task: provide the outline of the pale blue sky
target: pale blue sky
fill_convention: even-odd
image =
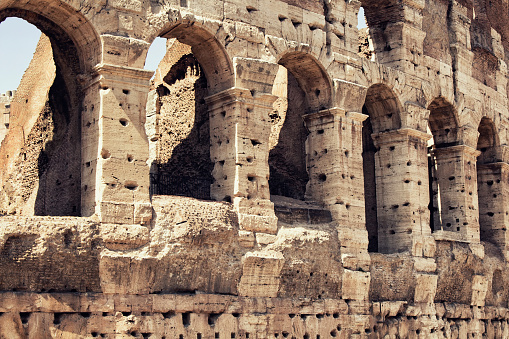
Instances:
[[[9,90],[15,90],[18,86],[22,76],[29,64],[34,52],[41,33],[36,27],[21,19],[15,18],[8,18],[0,24],[0,38],[3,48],[0,49],[0,93],[4,93]],[[165,53],[166,39],[160,38],[156,38],[149,50],[146,62],[145,69],[155,70]],[[358,28],[362,28],[366,27],[363,8],[361,7],[358,18]]]
[[[22,76],[29,64],[31,60],[41,33],[36,27],[23,20],[16,18],[8,18],[0,24],[0,40],[2,44],[0,51],[0,93],[4,93],[9,90],[15,90],[18,86]]]

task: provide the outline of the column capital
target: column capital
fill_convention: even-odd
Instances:
[[[327,117],[333,121],[335,121],[337,117],[342,118],[346,117],[354,121],[362,122],[369,118],[369,116],[362,113],[351,111],[347,111],[341,108],[337,107],[334,107],[322,110],[312,113],[303,115],[304,121],[309,122],[314,120],[326,118]]]
[[[95,66],[89,74],[80,76],[79,79],[83,84],[84,88],[88,88],[98,83],[102,87],[107,87],[113,83],[122,84],[134,85],[147,88],[150,88],[150,80],[154,72],[152,71],[136,68],[101,63]]]
[[[476,158],[482,153],[476,149],[466,145],[455,145],[457,146],[452,146],[440,148],[435,148],[430,151],[434,155],[446,156],[447,155],[454,156],[458,154],[462,154],[469,155]]]
[[[237,102],[242,102],[253,105],[263,107],[273,106],[272,105],[277,98],[278,97],[271,94],[265,93],[260,93],[253,96],[250,90],[248,89],[237,87],[233,87],[217,93],[216,93],[205,98],[206,103],[209,105],[209,110],[219,109],[222,106],[230,104]]]
[[[402,128],[404,129],[393,130],[385,132],[376,133],[372,134],[372,138],[377,146],[381,144],[390,143],[400,141],[405,139],[412,138],[411,137],[420,139],[425,142],[432,138],[432,135],[418,130],[407,128]]]
[[[507,171],[509,170],[509,163],[505,162],[494,162],[490,163],[477,164],[477,169],[489,168],[494,169],[499,169]]]

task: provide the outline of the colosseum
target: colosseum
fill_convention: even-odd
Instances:
[[[509,338],[509,107],[508,102],[509,0],[0,0],[0,22],[12,16],[27,20],[43,32],[32,61],[15,93],[2,96],[2,139],[0,157],[0,338],[230,339],[421,338]],[[166,53],[155,72],[144,69],[148,50],[157,37],[166,39]],[[367,28],[357,29],[359,15],[366,17]]]

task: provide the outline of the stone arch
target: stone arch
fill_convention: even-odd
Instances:
[[[483,117],[480,121],[478,127],[478,131],[479,135],[477,143],[477,149],[480,153],[477,162],[477,174],[479,214],[480,236],[480,240],[492,243],[501,247],[505,247],[505,233],[501,229],[506,225],[499,221],[504,220],[503,194],[503,187],[504,165],[501,166],[500,154],[498,154],[500,143],[499,137],[493,120],[487,117]]]
[[[278,60],[278,64],[284,67],[293,74],[306,96],[307,104],[307,113],[319,111],[330,107],[332,94],[332,83],[325,69],[315,57],[308,53],[297,51],[293,51],[281,55]]]
[[[433,142],[436,147],[444,147],[453,145],[458,143],[459,131],[459,122],[457,112],[453,105],[447,101],[444,97],[436,97],[428,106],[428,110],[430,111],[429,118],[429,126],[430,130],[433,135]]]
[[[158,37],[170,39],[174,38],[180,42],[191,47],[192,53],[201,66],[206,77],[210,95],[220,92],[229,88],[234,87],[235,83],[234,78],[234,69],[232,61],[224,47],[206,27],[195,22],[185,22],[180,19],[168,27],[164,27]],[[156,38],[154,37],[150,42]]]
[[[369,119],[374,133],[378,133],[397,129],[401,128],[401,113],[403,110],[401,103],[395,93],[385,84],[378,83],[370,86],[367,91],[363,109],[363,113],[369,115]]]
[[[7,6],[0,7],[0,22],[9,17],[20,18],[36,26],[47,38],[41,39],[39,46],[41,53],[39,63],[43,58],[45,63],[42,67],[54,63],[53,80],[47,77],[48,84],[31,83],[29,75],[25,80],[24,91],[19,91],[13,103],[13,119],[18,119],[18,125],[23,126],[26,136],[19,142],[19,136],[13,135],[9,136],[11,145],[0,150],[1,166],[0,171],[7,174],[2,177],[2,185],[6,185],[8,180],[11,187],[17,187],[15,174],[4,170],[11,168],[24,173],[22,186],[31,192],[23,195],[23,199],[8,202],[10,211],[15,208],[17,213],[60,216],[79,216],[81,212],[81,133],[81,114],[84,98],[82,80],[86,74],[90,74],[100,60],[101,44],[97,33],[89,21],[80,13],[69,6],[58,1],[11,3]],[[34,109],[30,102],[34,93],[30,86],[38,92],[38,98],[46,96],[46,103],[40,102],[42,108]],[[30,144],[29,156],[18,151]],[[19,161],[27,166],[17,166]],[[16,156],[8,156],[14,151]]]
[[[479,135],[477,145],[477,150],[484,152],[488,151],[491,148],[497,147],[500,143],[499,137],[493,120],[487,117],[483,117],[480,122],[478,129]]]
[[[370,117],[363,122],[362,137],[363,151],[362,149],[364,182],[366,227],[368,232],[368,251],[376,253],[379,249],[379,236],[377,190],[377,176],[380,176],[380,168],[377,169],[377,164],[375,157],[377,150],[373,140],[372,135],[399,129],[401,126],[401,118],[402,106],[396,94],[385,84],[377,83],[370,86],[367,91],[365,100],[362,109],[363,113]]]
[[[307,154],[306,142],[310,142],[307,138],[312,136],[309,132],[309,121],[304,122],[306,115],[318,112],[330,107],[332,92],[331,81],[324,68],[315,57],[310,54],[299,51],[291,51],[281,55],[278,61],[280,66],[273,88],[273,94],[277,97],[271,117],[272,127],[269,158],[270,177],[269,184],[271,194],[301,200],[314,200],[318,198],[308,189],[311,175],[309,171],[310,163],[313,159],[313,154]]]
[[[179,21],[163,29],[160,37],[168,39],[166,54],[158,68],[154,82],[154,88],[150,91],[147,109],[148,115],[147,133],[149,137],[151,150],[150,190],[151,194],[178,195],[210,200],[211,195],[210,188],[213,181],[212,173],[215,166],[211,160],[209,107],[206,98],[235,86],[233,65],[224,48],[207,28],[197,23]]]
[[[77,58],[80,72],[84,74],[91,71],[100,61],[102,48],[100,39],[96,30],[87,18],[70,6],[63,3],[60,1],[55,0],[47,2],[24,2],[21,4],[14,2],[7,6],[0,8],[0,22],[4,20],[8,17],[17,17],[25,20],[38,28],[53,41],[53,47],[60,46],[68,56],[72,55],[73,58]]]

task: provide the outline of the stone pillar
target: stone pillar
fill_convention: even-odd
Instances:
[[[459,240],[475,243],[479,243],[479,238],[478,199],[476,162],[480,152],[466,145],[448,147],[434,149],[431,153],[434,158],[435,166],[434,190],[439,194],[439,208],[440,212],[435,219],[435,232],[439,229],[446,231],[457,232],[460,236]]]
[[[412,129],[401,129],[372,135],[377,150],[375,157],[376,189],[377,198],[378,230],[378,251],[384,253],[393,253],[413,250],[413,242],[431,233],[429,222],[429,213],[428,209],[429,199],[427,152],[427,141],[432,137],[428,134]]]
[[[273,233],[277,232],[277,221],[271,201],[268,183],[269,175],[269,167],[268,162],[270,127],[269,114],[273,109],[272,105],[277,97],[264,93],[253,95],[250,90],[241,88],[232,88],[206,98],[209,106],[211,146],[211,158],[214,163],[213,176],[214,182],[211,186],[211,197],[216,200],[233,202],[238,212],[240,226],[243,230],[256,232]]]
[[[364,194],[363,184],[362,133],[362,122],[369,116],[355,112],[347,112],[338,108],[333,108],[304,116],[306,126],[310,133],[306,141],[307,163],[309,178],[306,190],[306,199],[322,202],[330,211],[334,220],[342,227],[347,227],[359,230],[365,230]]]
[[[480,164],[477,165],[477,181],[478,187],[479,209],[480,239],[497,245],[502,251],[507,259],[509,259],[509,168],[509,164],[504,162],[494,162],[496,163]]]
[[[379,16],[397,15],[394,11],[401,11],[400,15],[401,17],[400,21],[392,22],[386,22],[370,27],[370,32],[373,37],[378,62],[388,66],[402,71],[425,76],[427,74],[425,65],[421,65],[423,57],[423,44],[426,34],[422,29],[422,11],[425,5],[425,1],[399,0],[399,8],[389,7],[392,13],[378,13]]]
[[[365,271],[369,270],[370,259],[367,251],[368,239],[365,222],[364,187],[362,149],[362,122],[367,119],[367,115],[355,112],[346,112],[338,107],[303,116],[306,126],[310,132],[306,141],[307,165],[309,176],[309,180],[306,191],[306,199],[317,201],[321,203],[331,212],[333,220],[337,224],[338,236],[341,246],[341,252],[343,267],[353,271],[361,270]]]
[[[94,74],[87,82],[82,118],[82,216],[89,216],[96,214],[103,223],[120,224],[145,224],[150,221],[152,214],[149,195],[149,169],[147,162],[149,151],[144,125],[145,121],[145,104],[149,86],[149,82],[153,72],[134,68],[100,64],[94,70]]]

